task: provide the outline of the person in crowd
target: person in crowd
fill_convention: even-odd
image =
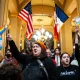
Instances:
[[[25,55],[21,53],[20,53],[13,40],[12,41],[12,37],[9,33],[7,36],[7,41],[8,39],[10,47],[10,51],[11,51],[13,56],[16,58],[19,63],[23,64],[24,67],[25,65],[25,69],[23,71],[24,80],[58,80],[58,76],[57,73],[58,75],[56,68],[56,67],[52,60],[48,57],[47,58],[46,51],[46,46],[42,43],[44,42],[35,42],[32,47],[32,55]]]
[[[54,53],[54,60],[56,61],[56,65],[59,66],[60,66],[60,55],[61,53],[59,48],[55,48]]]
[[[50,49],[46,49],[46,53],[48,57],[52,57],[52,54]]]
[[[80,29],[78,28],[76,28],[75,37],[75,55],[76,59],[78,62],[79,68],[80,66],[80,54],[79,43],[78,45],[79,42],[78,37],[80,37],[79,34]]]
[[[0,52],[0,68],[3,64],[4,57],[1,50]]]
[[[75,39],[75,56],[78,61],[79,66],[73,65],[70,64],[71,60],[70,62],[71,59],[70,56],[67,52],[63,52],[60,57],[61,61],[61,67],[60,65],[57,69],[59,72],[58,71],[59,75],[58,73],[59,77],[59,80],[80,80],[80,54],[78,44],[78,31],[80,30],[76,30]]]
[[[52,53],[50,49],[46,49],[46,52],[47,56],[51,58],[55,65],[56,65],[56,62],[53,57]]]
[[[10,64],[11,63],[17,66],[18,66],[18,61],[13,57],[11,51],[10,53],[10,49],[8,49],[5,55],[5,60],[4,58],[3,64]]]
[[[71,65],[70,62],[70,56],[67,52],[63,52],[60,57],[61,63],[61,65],[57,67],[58,72],[59,74],[58,73],[59,77],[59,80],[80,80],[80,76],[79,78],[80,74],[79,67],[75,65]]]
[[[0,68],[0,80],[24,80],[23,77],[22,71],[14,65],[12,64],[5,64],[1,67]]]

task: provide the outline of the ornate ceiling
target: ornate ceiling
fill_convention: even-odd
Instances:
[[[55,3],[59,5],[65,12],[68,16],[71,16],[74,11],[75,11],[76,7],[76,0],[31,0],[33,17],[33,25],[35,26],[39,26],[44,25],[46,29],[48,27],[46,26],[51,26],[52,27],[54,22],[53,18],[55,6]],[[9,10],[11,14],[11,16],[17,16],[19,12],[30,0],[9,0]]]

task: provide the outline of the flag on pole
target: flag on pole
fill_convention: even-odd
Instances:
[[[0,29],[0,35],[2,35],[7,29],[7,25],[3,26],[1,26]]]
[[[63,11],[57,4],[55,4],[56,12],[55,10],[54,17],[55,17],[54,20],[55,18],[54,23],[54,39],[56,39],[56,41],[59,41],[59,33],[60,29],[65,21],[69,18],[68,17]]]
[[[34,31],[32,23],[32,14],[31,5],[31,1],[23,8],[25,9],[22,9],[18,15],[18,16],[24,20],[27,24],[26,36],[29,41],[32,37],[32,35]]]
[[[59,41],[59,35],[57,29],[58,25],[57,27],[57,24],[54,24],[54,39],[57,41]]]
[[[0,35],[0,51],[2,48],[2,39]]]
[[[58,29],[58,33],[60,29],[65,21],[69,18],[61,8],[56,4],[55,3],[56,11],[56,19],[58,26],[58,27],[57,31]]]

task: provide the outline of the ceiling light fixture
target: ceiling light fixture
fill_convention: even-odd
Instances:
[[[44,28],[41,29],[36,31],[34,35],[33,34],[33,38],[37,41],[39,41],[46,42],[48,40],[52,39],[52,34],[44,29]]]

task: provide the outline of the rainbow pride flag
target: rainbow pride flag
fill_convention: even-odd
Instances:
[[[2,48],[2,38],[0,36],[0,51]]]
[[[3,26],[1,27],[0,28],[0,35],[1,35],[6,31],[7,27],[8,26]]]

